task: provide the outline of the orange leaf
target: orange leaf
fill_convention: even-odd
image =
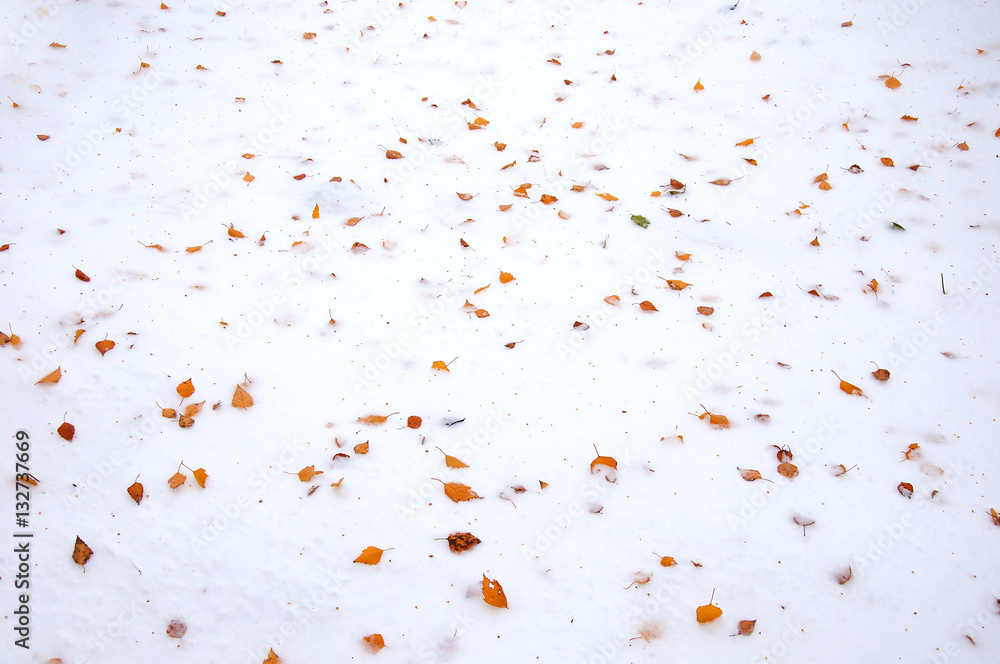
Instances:
[[[446,371],[450,371],[446,363],[441,360],[433,361],[431,368],[434,369]]]
[[[603,193],[601,194],[597,194],[599,197],[607,201],[615,201],[619,200],[618,198],[614,196],[609,193]]]
[[[480,308],[475,310],[475,314],[478,318],[482,318],[489,317],[490,315],[488,311],[484,309]]]
[[[86,282],[90,282],[90,277],[77,268],[75,271],[75,276],[80,280]]]
[[[660,565],[664,567],[668,567],[677,565],[676,561],[673,557],[669,556],[662,556],[660,560]]]
[[[413,429],[417,429],[422,425],[422,420],[419,416],[413,415],[408,417],[407,422],[407,427]]]
[[[650,301],[642,301],[639,306],[641,310],[646,311],[659,311]]]
[[[57,433],[64,439],[68,441],[72,441],[75,434],[75,426],[67,422],[63,422],[57,429]]]
[[[312,212],[312,218],[317,219],[315,218],[320,218],[319,206],[320,205],[316,204],[313,211]]]
[[[892,159],[887,157],[883,157],[879,159],[883,165],[889,167],[893,167],[894,163]]]
[[[714,308],[706,306],[698,306],[697,309],[698,314],[708,316],[712,315],[714,312]]]
[[[503,204],[499,205],[499,210],[503,212],[505,212],[511,209],[512,205],[513,204]]]
[[[40,134],[36,135],[36,136],[38,140],[43,141],[50,139],[50,135]]]
[[[248,171],[243,177],[242,179],[248,183],[254,182],[255,178],[252,174],[251,175]]]
[[[679,280],[671,279],[666,281],[671,290],[682,290],[690,286],[692,284]]]
[[[386,150],[385,155],[387,159],[400,159],[404,157],[401,152],[394,150]]]
[[[353,217],[348,219],[345,223],[345,225],[350,226],[354,226],[358,223],[363,219],[363,215],[359,217]]]
[[[963,141],[956,146],[962,151],[966,151],[970,149],[967,143]]]
[[[182,485],[186,481],[186,476],[178,471],[168,479],[168,484],[170,488],[174,489]]]
[[[251,407],[254,403],[252,398],[241,386],[237,386],[232,399],[232,406],[245,409]]]
[[[910,499],[914,490],[913,485],[907,482],[901,482],[897,487],[897,491],[906,498]]]
[[[517,163],[516,160],[515,160],[503,166],[500,170],[504,170],[513,166]]]
[[[195,480],[201,488],[205,488],[205,483],[208,476],[206,472],[202,467],[192,472]]]
[[[751,53],[750,57],[750,61],[758,61],[761,59],[761,55],[755,50]]]
[[[265,660],[264,660],[262,664],[278,664],[281,660],[272,649],[269,649],[269,653]]]
[[[560,210],[557,214],[558,217],[565,220],[569,219],[571,217],[570,213]]]
[[[675,256],[678,260],[685,261],[685,262],[691,259],[692,254],[687,252],[675,251]]]
[[[142,484],[136,481],[131,486],[127,488],[127,493],[137,504],[141,504],[144,489]]]
[[[720,178],[709,182],[711,184],[721,186],[727,186],[731,184],[732,180],[724,178]]]
[[[853,574],[852,570],[850,566],[848,566],[845,572],[844,572],[837,577],[838,582],[841,586],[845,584],[852,578]]]
[[[705,623],[713,621],[722,616],[723,612],[719,607],[709,604],[697,607],[696,616],[698,623]]]
[[[824,181],[820,182],[818,186],[818,188],[822,190],[827,191],[832,189],[832,186],[828,181],[824,180]]]
[[[864,396],[862,390],[857,386],[840,379],[840,383],[839,388],[846,393],[851,395]],[[836,375],[835,371],[834,373],[835,377]],[[836,377],[839,379],[839,376]]]
[[[604,298],[604,301],[611,305],[617,305],[620,301],[619,296],[615,295],[611,295]]]
[[[694,86],[693,85],[693,90],[697,92],[698,91],[704,90],[704,86],[701,83],[699,78],[698,80]]]
[[[571,125],[573,128],[578,129],[584,126],[584,124],[581,120],[577,122],[573,122]]]
[[[918,120],[918,118],[916,117],[911,116],[907,114],[905,114],[900,118],[905,121],[910,121],[914,122]]]
[[[682,217],[684,213],[677,209],[671,208],[667,208],[668,214],[673,218],[677,218]]]
[[[554,196],[546,194],[540,196],[540,201],[544,204],[551,204],[559,200]]]
[[[571,186],[571,191],[577,192],[581,192],[585,190],[587,185],[582,185],[576,184]]]
[[[1000,513],[997,512],[995,508],[991,508],[988,513],[992,520],[994,525],[1000,526]]]
[[[489,121],[484,118],[480,117],[478,117],[474,120],[474,124],[482,126],[488,125]]]
[[[816,236],[809,244],[813,246],[820,246],[820,244],[818,240],[818,236]]]
[[[493,144],[497,151],[503,151],[508,146],[504,143],[498,142],[496,142]]]
[[[243,238],[246,236],[242,232],[234,228],[233,224],[230,224],[228,228],[227,234],[231,237],[239,239],[239,238]]]
[[[361,563],[369,565],[375,565],[380,562],[384,550],[373,546],[367,546],[364,550],[353,562],[356,563]]]
[[[471,200],[474,196],[472,194],[464,193],[460,193],[456,192],[458,197],[462,200],[465,201]]]
[[[389,416],[372,415],[364,417],[360,417],[356,420],[359,422],[371,426],[382,424],[386,422]]]
[[[443,484],[446,496],[454,502],[468,501],[474,499],[480,499],[481,497],[467,485],[459,483],[448,483],[442,482],[436,478],[431,479],[435,479]]]
[[[190,404],[186,407],[184,415],[188,417],[192,417],[198,414],[202,408],[205,402],[204,401],[195,403]]]
[[[98,341],[94,346],[100,351],[102,356],[107,352],[116,346],[114,341],[105,339],[106,340]]]
[[[603,456],[598,453],[598,455],[590,464],[592,474],[595,470],[596,466],[602,465],[617,470],[617,461],[613,457],[607,456]]]
[[[515,278],[512,274],[507,272],[501,271],[500,274],[499,279],[501,283],[507,283],[515,279]]]
[[[311,465],[303,468],[297,474],[297,475],[301,482],[308,482],[314,475],[323,474],[323,471],[316,471],[315,466]]]
[[[498,608],[508,608],[508,602],[502,587],[496,580],[490,580],[483,574],[482,590],[485,603]]]
[[[706,410],[705,412],[698,416],[700,420],[708,419],[710,426],[717,429],[726,429],[730,427],[729,419],[723,415],[714,414]]]
[[[470,467],[460,460],[455,457],[449,455],[445,453],[440,447],[436,447],[445,457],[446,464],[448,467],[456,469]]]
[[[84,566],[93,554],[93,550],[82,540],[77,535],[72,556],[73,561],[79,565]]]
[[[176,387],[176,391],[182,398],[186,398],[190,396],[194,393],[195,389],[193,385],[192,379],[189,379],[183,382]]]
[[[312,32],[305,32],[303,35],[303,39],[308,40],[314,39],[316,37],[316,33]]]
[[[895,89],[901,86],[901,82],[896,78],[892,76],[885,79],[885,86],[891,89]]]
[[[749,146],[753,144],[755,139],[753,138],[749,138],[735,144],[735,145],[739,147],[745,147]]]
[[[755,627],[756,620],[741,620],[738,624],[738,630],[737,635],[746,636],[751,636]]]
[[[57,369],[48,374],[38,381],[37,380],[36,384],[48,383],[58,383],[61,378],[61,367],[57,367]]]
[[[373,653],[376,653],[385,647],[383,636],[377,633],[374,633],[363,637],[363,641],[367,644],[367,648]]]

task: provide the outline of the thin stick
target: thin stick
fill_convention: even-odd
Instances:
[[[943,272],[941,274],[941,279],[942,293],[946,295],[945,285],[944,281]]]

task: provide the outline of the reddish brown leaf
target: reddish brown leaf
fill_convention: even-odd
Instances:
[[[63,422],[57,429],[57,433],[64,439],[68,441],[72,441],[75,434],[75,426],[67,422]]]
[[[459,553],[470,550],[482,541],[469,532],[457,532],[448,536],[447,540],[449,544],[449,548],[452,552]]]

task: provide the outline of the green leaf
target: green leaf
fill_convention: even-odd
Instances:
[[[892,222],[892,223],[890,227],[891,230],[898,230],[905,231],[906,229],[901,225],[896,222]]]
[[[644,228],[648,228],[650,223],[648,219],[641,215],[631,215],[631,220],[636,224]]]

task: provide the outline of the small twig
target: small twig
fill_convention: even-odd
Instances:
[[[942,293],[946,295],[945,284],[943,275],[943,271],[941,274],[941,281]]]

